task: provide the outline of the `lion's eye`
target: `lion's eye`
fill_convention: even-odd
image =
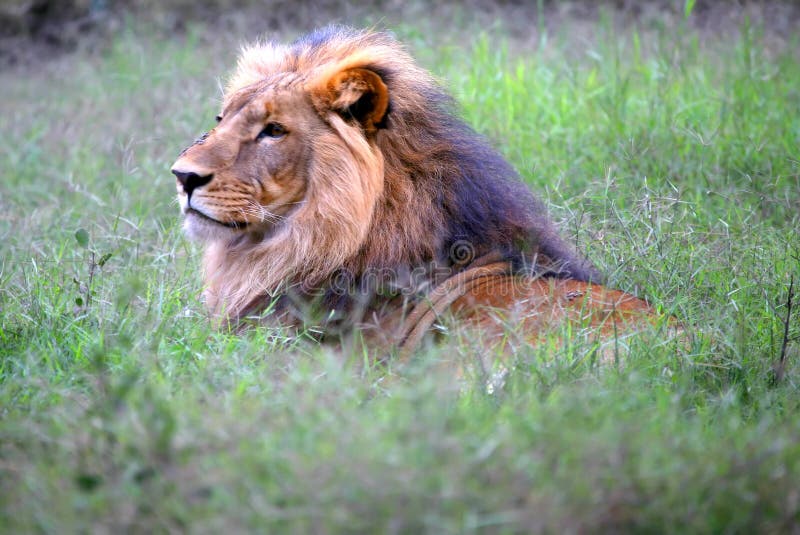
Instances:
[[[256,136],[256,141],[263,139],[264,137],[279,138],[285,135],[286,131],[284,127],[277,123],[268,123],[259,133],[257,137]]]

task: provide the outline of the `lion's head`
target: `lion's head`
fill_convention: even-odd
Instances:
[[[427,72],[417,66],[402,46],[385,33],[328,28],[285,46],[266,42],[245,49],[225,91],[217,126],[183,151],[173,166],[187,233],[206,243],[205,270],[208,303],[213,311],[235,317],[292,286],[321,287],[336,273],[346,272],[355,285],[370,268],[407,272],[421,265],[459,266],[449,253],[454,243],[468,243],[474,255],[496,252],[522,264],[544,265],[560,276],[586,279],[594,273],[561,242],[540,205],[518,181],[513,170],[477,135],[453,115],[451,101]]]
[[[361,228],[382,188],[382,161],[366,144],[364,136],[373,133],[386,112],[388,101],[387,88],[376,73],[364,68],[343,66],[332,72],[321,72],[312,77],[292,72],[263,73],[263,78],[227,93],[216,127],[185,150],[172,169],[178,180],[178,194],[188,233],[205,240],[227,239],[239,235],[257,236],[258,241],[271,234],[291,212],[303,212],[303,204],[315,211],[318,207],[308,197],[320,200],[334,188],[343,188],[327,214],[318,214],[334,220],[353,219],[348,206],[343,214],[342,200],[364,204],[367,212],[358,214],[354,226]]]

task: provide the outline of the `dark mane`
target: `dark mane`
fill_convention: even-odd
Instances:
[[[601,279],[599,272],[587,261],[576,254],[558,234],[543,205],[521,181],[516,171],[485,139],[459,118],[458,107],[450,95],[430,77],[393,69],[394,65],[377,61],[369,67],[380,74],[390,89],[390,109],[375,140],[387,160],[386,184],[409,182],[403,190],[414,191],[414,201],[427,200],[435,213],[415,209],[414,202],[405,203],[390,194],[382,199],[373,228],[386,232],[386,227],[409,225],[409,216],[424,219],[419,225],[429,231],[413,246],[407,248],[405,258],[364,248],[351,264],[357,272],[366,267],[393,265],[398,261],[433,262],[453,266],[451,251],[455,244],[468,244],[475,258],[495,251],[521,268],[543,275],[587,281]],[[372,41],[402,49],[388,34],[364,32],[334,26],[317,31],[295,43],[292,50],[298,52],[309,46],[314,51],[328,51],[330,42],[349,41],[356,48]],[[402,228],[394,228],[390,234],[403,237]]]

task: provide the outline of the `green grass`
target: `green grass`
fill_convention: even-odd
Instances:
[[[468,340],[455,340],[418,356],[410,366],[389,371],[371,366],[368,355],[348,355],[262,327],[237,335],[212,329],[199,299],[198,250],[182,237],[169,167],[179,150],[213,121],[219,77],[234,64],[236,42],[204,39],[202,28],[172,42],[126,32],[101,56],[76,55],[45,64],[36,72],[0,72],[4,137],[0,158],[0,532],[152,531],[381,532],[430,533],[567,531],[716,532],[791,531],[800,527],[799,309],[790,316],[786,372],[778,383],[771,372],[781,353],[790,276],[800,280],[800,68],[797,42],[767,49],[757,28],[744,27],[723,37],[709,38],[683,26],[625,31],[605,22],[587,42],[571,37],[569,27],[534,46],[506,43],[494,33],[463,43],[434,42],[415,27],[397,30],[419,57],[453,89],[469,122],[492,139],[545,199],[566,234],[608,273],[611,285],[636,293],[686,322],[688,344],[661,344],[657,335],[633,344],[621,366],[596,366],[583,345],[522,347],[504,386],[489,393],[480,375],[453,382],[440,362],[474,352]],[[92,271],[91,262],[111,253],[104,265]]]

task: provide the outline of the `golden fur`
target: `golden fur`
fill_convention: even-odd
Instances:
[[[428,288],[467,267],[473,258],[494,254],[525,275],[597,281],[597,272],[560,239],[539,201],[523,186],[510,166],[479,136],[455,116],[453,102],[430,75],[418,66],[404,48],[386,33],[332,27],[322,30],[288,45],[260,43],[244,49],[225,90],[218,125],[183,152],[173,166],[187,233],[205,243],[204,268],[207,306],[215,314],[234,319],[263,309],[271,302],[291,294],[316,299],[333,314],[380,314],[380,304],[402,293],[412,301]]]

